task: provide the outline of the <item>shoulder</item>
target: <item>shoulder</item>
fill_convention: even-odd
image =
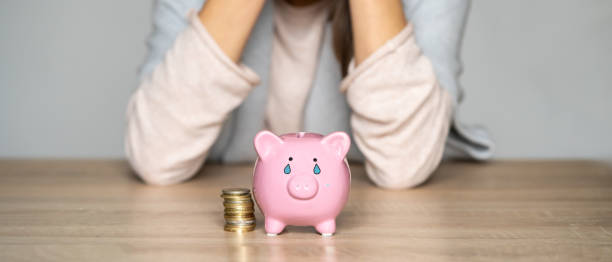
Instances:
[[[140,69],[140,74],[141,78],[149,74],[156,65],[160,63],[164,55],[170,48],[179,34],[188,26],[188,19],[187,15],[190,10],[200,10],[205,0],[156,0],[153,5],[152,12],[152,21],[153,27],[151,32],[147,39],[148,53],[146,58]]]
[[[186,23],[187,18],[187,14],[189,10],[194,9],[199,10],[202,6],[205,0],[155,0],[153,7],[153,20],[154,24],[159,25],[162,23],[175,23],[179,22]]]

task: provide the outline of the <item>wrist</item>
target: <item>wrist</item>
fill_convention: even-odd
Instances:
[[[353,37],[355,54],[355,61],[356,65],[364,60],[387,41],[401,31],[405,26],[407,22],[404,15],[403,8],[401,0],[389,0],[385,1],[373,0],[349,0],[352,21]]]
[[[257,20],[266,0],[207,0],[198,15],[201,22],[208,32],[219,46],[234,62],[238,61],[252,29]]]

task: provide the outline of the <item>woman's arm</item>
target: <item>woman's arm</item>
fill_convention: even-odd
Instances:
[[[153,53],[160,50],[172,32],[170,22],[185,19],[187,24],[183,30],[178,33],[171,46],[163,54],[163,60],[153,68],[151,73],[144,76],[140,86],[132,96],[127,111],[127,124],[125,145],[128,158],[135,171],[148,183],[163,185],[177,183],[189,178],[198,170],[219,133],[223,123],[230,112],[240,104],[260,79],[253,71],[236,62],[240,56],[242,49],[255,22],[259,9],[253,9],[257,0],[230,0],[225,7],[221,0],[210,0],[198,15],[194,13],[187,19],[174,8],[176,3],[160,1],[156,13],[156,32],[152,35],[150,45]],[[234,15],[226,13],[223,18],[207,12],[213,11],[223,13],[225,9],[235,7],[239,1],[252,8],[238,8]],[[229,21],[227,26],[235,26],[229,31],[219,20]],[[211,27],[212,33],[203,24],[204,20]],[[227,30],[227,34],[222,34],[223,30]],[[250,15],[244,10],[249,9]]]
[[[232,61],[237,62],[239,59],[253,27],[266,0],[207,0],[202,9],[199,13],[199,17],[202,23],[219,46]]]
[[[400,1],[350,0],[354,34],[355,59],[349,69],[349,74],[342,82],[342,90],[346,90],[348,102],[352,109],[351,123],[355,141],[366,158],[366,170],[369,176],[377,185],[388,188],[404,188],[418,185],[427,179],[440,162],[449,128],[452,105],[449,94],[439,86],[431,63],[421,52],[415,41],[412,25],[405,20]]]
[[[398,0],[349,0],[354,42],[355,58],[355,64],[357,65],[364,61],[365,59],[386,42],[399,33],[407,24],[402,7],[402,2]]]

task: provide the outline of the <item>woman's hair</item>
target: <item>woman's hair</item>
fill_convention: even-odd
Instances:
[[[347,76],[348,66],[354,54],[353,38],[352,31],[349,4],[348,0],[337,0],[331,14],[331,20],[333,32],[333,47],[335,55],[338,60],[341,67],[342,76]]]

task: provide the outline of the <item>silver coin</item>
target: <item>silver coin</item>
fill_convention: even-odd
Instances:
[[[235,225],[250,225],[255,223],[255,222],[254,218],[253,220],[238,220],[226,221],[226,224]]]
[[[222,193],[225,195],[245,195],[250,193],[250,190],[246,188],[226,188],[222,190]]]

